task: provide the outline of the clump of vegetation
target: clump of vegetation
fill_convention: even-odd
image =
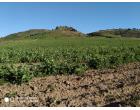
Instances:
[[[77,30],[72,27],[66,26],[58,26],[54,29],[56,30],[63,31],[68,31],[79,32]]]
[[[7,98],[15,97],[17,93],[18,92],[11,91],[13,92],[6,93],[4,97],[9,97]]]
[[[31,76],[29,69],[25,66],[21,66],[9,65],[5,65],[1,67],[0,70],[0,78],[6,80],[4,81],[9,81],[11,83],[16,84],[14,83],[18,84],[22,84],[21,83],[29,81],[32,77],[32,74]]]

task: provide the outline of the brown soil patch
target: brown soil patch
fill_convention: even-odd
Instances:
[[[55,107],[62,106],[77,106],[75,107],[81,106],[79,107],[88,106],[88,107],[95,106],[140,106],[140,63],[133,63],[119,67],[116,69],[96,70],[92,70],[88,71],[83,75],[79,76],[73,75],[69,75],[65,76],[65,75],[50,76],[38,78],[35,78],[28,83],[20,85],[5,84],[5,85],[0,86],[0,106],[52,106],[50,107],[57,106]],[[9,102],[5,102],[3,98],[6,97],[11,97]]]

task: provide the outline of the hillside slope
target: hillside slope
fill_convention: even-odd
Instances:
[[[52,30],[42,29],[32,29],[25,31],[12,34],[9,35],[3,38],[4,39],[8,40],[23,39],[29,38],[30,39],[34,39],[50,37],[75,37],[84,36],[86,35],[82,33],[77,31],[77,30],[71,27],[65,26],[60,26],[56,27],[56,28]]]
[[[140,38],[140,29],[134,29],[136,28],[130,29],[114,29],[100,30],[98,31],[85,34],[81,32],[76,30],[75,28],[67,26],[57,26],[56,28],[51,30],[45,29],[32,29],[25,31],[12,34],[9,35],[4,37],[5,38],[1,38],[3,41],[3,39],[6,40],[24,39],[40,39],[50,37],[101,37],[114,38],[118,37],[121,38],[119,37],[134,38]]]
[[[132,37],[136,38],[140,38],[140,30],[138,29],[134,29],[136,28],[132,29],[115,29],[101,30],[96,32],[88,33],[87,35],[91,37],[96,36],[109,37],[107,38],[118,37],[123,37],[134,38]]]

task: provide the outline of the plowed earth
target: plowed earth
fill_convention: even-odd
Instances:
[[[21,85],[5,84],[0,86],[0,106],[41,106],[54,107],[63,106],[61,107],[70,106],[82,107],[86,106],[90,107],[103,106],[140,106],[140,64],[139,62],[137,63],[132,63],[125,65],[119,67],[115,69],[93,70],[89,70],[84,74],[79,76],[75,75],[64,75],[48,76],[39,78],[35,78],[30,81],[29,83],[25,83]],[[9,97],[8,98],[7,102],[5,97]]]

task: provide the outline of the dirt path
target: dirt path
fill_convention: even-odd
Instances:
[[[73,75],[67,76],[61,75],[44,77],[42,78],[35,78],[28,83],[27,84],[23,84],[20,86],[10,84],[6,84],[2,86],[0,86],[0,106],[140,106],[140,63],[130,63],[132,64],[125,65],[116,69],[100,70],[93,70],[87,71],[84,75],[80,76]],[[11,97],[9,102],[5,102],[4,99],[5,96]]]

